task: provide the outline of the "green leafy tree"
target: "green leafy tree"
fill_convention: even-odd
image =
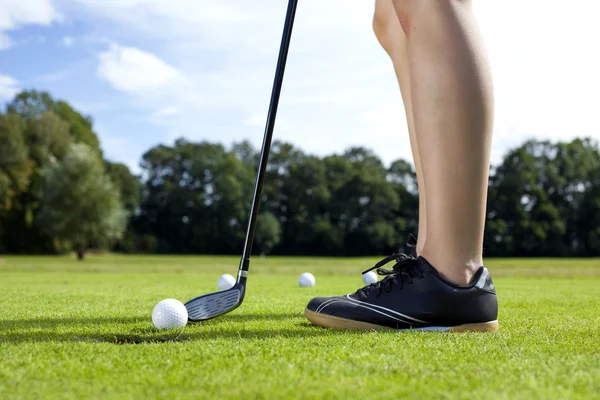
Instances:
[[[399,199],[399,204],[395,212],[394,224],[397,231],[406,237],[410,233],[416,236],[418,232],[419,204],[418,183],[416,173],[412,165],[403,160],[396,160],[390,166],[387,171],[387,179],[393,187]],[[401,236],[399,239],[404,240]]]
[[[45,253],[54,251],[52,240],[33,226],[41,196],[41,171],[50,161],[62,159],[68,147],[72,142],[68,132],[68,124],[59,118],[52,111],[43,111],[28,120],[19,115],[13,112],[8,113],[9,118],[21,120],[22,137],[26,148],[28,170],[30,171],[26,186],[14,199],[12,209],[3,222],[6,231],[10,231],[10,235],[6,235],[4,243],[11,252],[20,253]]]
[[[543,254],[548,247],[548,241],[556,237],[563,237],[565,230],[564,222],[559,218],[555,204],[550,201],[546,188],[550,185],[548,181],[553,174],[548,168],[548,163],[545,157],[552,151],[550,142],[529,141],[506,155],[501,165],[497,167],[490,183],[488,213],[488,221],[486,229],[486,242],[484,246],[488,255],[501,254],[513,254],[517,256],[533,256]]]
[[[303,153],[296,149],[290,144],[275,140],[272,144],[266,173],[261,202],[261,209],[272,213],[280,219],[286,220],[289,216],[290,212],[289,207],[289,194],[285,189],[286,184],[289,182],[290,166],[304,157]]]
[[[581,205],[577,219],[577,247],[581,249],[582,254],[589,256],[600,256],[600,160],[598,160],[598,167],[591,173],[590,185],[586,188],[581,201]]]
[[[260,213],[257,219],[257,224],[255,234],[255,245],[262,255],[266,255],[280,242],[281,236],[281,225],[278,219],[270,212]]]
[[[123,206],[131,216],[139,206],[141,194],[141,184],[139,178],[133,174],[132,174],[127,165],[120,163],[114,163],[109,161],[105,161],[105,168],[106,172],[115,186],[118,188]]]
[[[32,171],[32,163],[28,157],[28,151],[23,132],[24,125],[22,120],[18,115],[0,114],[0,252],[15,252],[15,243],[14,238],[18,236],[19,229],[24,223],[21,203],[21,199],[28,189],[30,183]]]
[[[19,115],[26,121],[37,120],[45,112],[51,111],[57,116],[68,124],[68,132],[73,141],[77,143],[84,143],[100,154],[101,152],[98,138],[96,134],[93,130],[93,122],[91,118],[83,115],[71,107],[66,101],[56,100],[48,93],[31,90],[21,92],[16,95],[12,102],[9,103],[7,108],[10,113],[15,113]]]
[[[135,253],[133,252],[142,251],[146,252],[151,242],[137,235],[135,230],[136,228],[135,223],[141,196],[141,183],[138,177],[132,174],[127,165],[120,163],[115,163],[105,160],[104,163],[106,172],[119,192],[122,204],[130,217],[128,221],[128,226],[126,231],[121,239],[114,243],[112,250],[118,252]]]
[[[57,114],[51,111],[43,111],[34,119],[29,120],[26,127],[25,134],[26,141],[30,156],[32,160],[38,167],[42,168],[50,161],[54,159],[62,159],[73,142],[69,133],[69,123],[60,118]]]
[[[0,215],[5,213],[11,210],[16,197],[26,189],[29,183],[31,172],[31,164],[28,158],[28,152],[23,133],[23,127],[22,120],[17,116],[0,114]]]
[[[259,154],[248,140],[232,144],[232,151],[241,162],[246,166],[250,168],[256,169],[258,166],[258,160]]]
[[[490,186],[488,206],[488,220],[486,228],[486,246],[488,255],[540,256],[586,255],[585,243],[590,228],[581,218],[582,210],[587,208],[586,212],[591,212],[589,200],[593,198],[594,178],[600,162],[600,154],[596,143],[588,139],[576,139],[570,142],[556,143],[532,140],[509,152],[490,178]]]
[[[42,176],[42,195],[40,209],[37,220],[38,226],[48,235],[52,237],[64,247],[76,250],[79,259],[83,259],[86,251],[92,244],[105,246],[122,237],[126,226],[127,214],[121,203],[119,191],[105,172],[102,164],[94,155],[94,150],[83,144],[74,144],[69,150],[61,162],[52,162],[44,170]]]
[[[49,93],[32,90],[19,93],[6,107],[6,114],[12,118],[18,119],[26,149],[28,176],[26,187],[12,195],[10,211],[2,218],[0,230],[11,233],[4,236],[2,240],[3,247],[8,251],[15,253],[55,253],[54,241],[32,223],[36,220],[42,194],[41,171],[51,163],[62,159],[72,143],[85,143],[94,149],[94,156],[100,160],[102,156],[99,146],[99,141],[92,129],[92,119],[82,115],[65,102],[53,99]]]
[[[360,147],[348,149],[343,156],[352,163],[352,174],[339,195],[342,200],[344,198],[347,211],[345,251],[350,254],[373,254],[388,253],[398,248],[402,232],[398,231],[397,211],[400,206],[400,200],[394,188],[386,178],[387,172],[380,159],[368,150]]]
[[[228,253],[239,252],[243,241],[245,226],[248,216],[250,194],[253,187],[253,172],[248,169],[233,152],[225,150],[223,146],[206,142],[194,143],[181,139],[176,141],[174,146],[157,146],[144,154],[141,166],[147,178],[144,184],[140,218],[138,220],[139,231],[153,235],[157,238],[159,251],[174,253]]]
[[[555,183],[547,187],[550,200],[556,205],[561,218],[565,223],[565,234],[562,242],[566,245],[563,251],[564,255],[600,255],[600,252],[593,253],[591,248],[586,248],[583,244],[591,233],[580,218],[589,210],[590,200],[594,198],[598,182],[597,175],[600,168],[600,150],[597,142],[587,138],[578,138],[569,142],[557,143],[555,155],[551,160],[551,164],[555,165]],[[596,213],[589,214],[588,219],[593,219]],[[553,247],[559,245],[552,242]]]
[[[334,238],[330,236],[335,234],[326,214],[327,205],[331,198],[331,192],[327,185],[325,169],[325,165],[320,158],[313,156],[304,156],[290,164],[287,178],[283,190],[286,194],[287,201],[284,219],[283,245],[281,251],[287,254],[319,254],[325,252],[329,249],[339,249],[340,242],[343,242],[343,235]]]

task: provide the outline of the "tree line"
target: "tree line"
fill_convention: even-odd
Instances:
[[[75,251],[81,259],[89,248],[127,253],[191,254],[239,254],[242,249],[260,151],[245,141],[226,146],[218,143],[177,140],[171,145],[159,144],[144,153],[140,161],[141,175],[134,176],[126,165],[105,160],[91,118],[81,114],[64,101],[55,100],[46,92],[26,91],[17,95],[0,114],[0,252],[22,254],[58,254]],[[386,167],[374,153],[363,147],[350,148],[342,153],[319,157],[306,153],[289,143],[275,141],[271,150],[257,228],[253,253],[298,255],[349,256],[385,254],[399,250],[408,234],[416,234],[418,219],[418,194],[416,176],[411,163],[399,159]],[[490,170],[487,219],[484,248],[485,256],[600,256],[600,150],[597,142],[584,137],[567,142],[529,141],[507,152],[502,162]]]

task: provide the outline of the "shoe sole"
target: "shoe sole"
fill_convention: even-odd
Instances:
[[[352,330],[399,331],[413,330],[428,331],[451,332],[494,332],[498,331],[498,320],[481,323],[475,323],[449,327],[439,326],[431,326],[422,328],[400,329],[395,329],[390,327],[359,321],[352,320],[328,315],[314,312],[305,308],[304,314],[306,318],[314,324],[327,328]]]

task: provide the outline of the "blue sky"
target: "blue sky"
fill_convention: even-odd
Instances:
[[[107,158],[126,163],[137,172],[142,153],[158,143],[171,143],[176,137],[225,143],[248,139],[258,147],[261,141],[287,1],[282,0],[7,0],[0,0],[0,102],[6,102],[20,89],[46,90],[92,117]],[[372,149],[387,163],[398,158],[411,159],[403,106],[391,64],[372,33],[373,0],[300,0],[274,137],[296,144],[307,152],[322,155],[340,152],[357,144]],[[600,4],[587,0],[573,0],[567,3],[549,0],[474,0],[474,8],[488,48],[494,76],[496,113],[493,159],[496,163],[508,148],[530,138],[566,139],[585,135],[600,139],[597,96],[600,91],[600,55],[598,44],[600,25],[596,20]]]

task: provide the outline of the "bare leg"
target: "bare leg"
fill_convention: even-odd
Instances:
[[[493,92],[489,68],[479,32],[472,13],[470,0],[376,0],[374,27],[378,39],[393,61],[405,105],[415,163],[419,177],[419,192],[425,202],[420,214],[419,239],[427,234],[418,260],[407,257],[387,257],[371,269],[396,261],[392,270],[378,269],[386,278],[343,296],[312,298],[305,310],[305,316],[313,323],[327,328],[376,330],[422,328],[434,330],[492,332],[498,330],[498,302],[489,270],[482,268],[482,247],[493,118]],[[468,283],[477,271],[477,284],[454,291],[452,285],[437,278],[435,271],[450,281],[459,284]],[[411,290],[402,289],[411,284]]]
[[[481,35],[473,15],[470,0],[392,0],[408,44],[408,67],[410,71],[410,103],[412,107],[413,129],[418,139],[418,151],[422,165],[426,197],[426,224],[427,240],[421,253],[446,278],[456,283],[467,283],[482,263],[482,250],[493,122],[493,92],[491,74]],[[398,32],[394,43],[404,43]]]
[[[407,120],[411,146],[418,182],[419,196],[419,216],[417,254],[421,254],[426,240],[426,223],[427,219],[426,206],[426,189],[423,179],[423,175],[416,134],[414,125],[411,98],[410,73],[408,54],[408,42],[396,15],[392,0],[375,0],[375,13],[373,21],[373,29],[378,40],[390,57],[392,61],[399,84],[403,100]]]

